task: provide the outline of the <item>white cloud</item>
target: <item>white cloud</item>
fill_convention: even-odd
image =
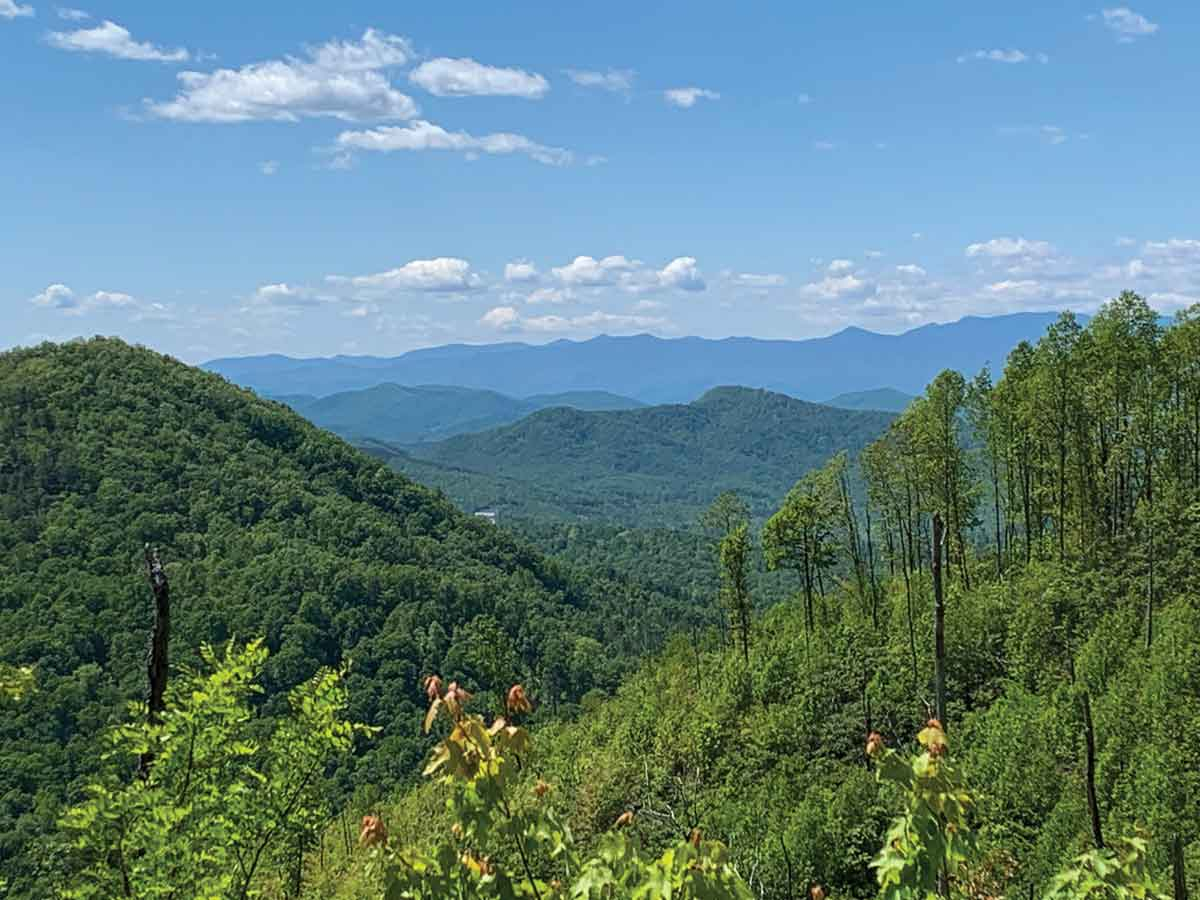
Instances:
[[[1153,35],[1159,30],[1159,26],[1127,7],[1105,8],[1101,13],[1105,26],[1116,35],[1119,41],[1123,43],[1129,43],[1138,38]]]
[[[579,256],[565,266],[553,268],[552,273],[564,284],[588,287],[614,285],[618,280],[620,275],[636,269],[640,264],[617,254],[598,260],[589,256]]]
[[[1043,52],[1036,53],[1031,55],[1019,49],[983,49],[965,53],[956,58],[959,64],[974,60],[996,62],[1008,64],[1018,64],[1028,62],[1035,59],[1040,63],[1049,63],[1049,56]]]
[[[29,299],[32,304],[39,307],[52,309],[69,310],[77,308],[79,303],[71,289],[65,285],[60,283],[50,284],[45,290]]]
[[[1007,259],[1019,257],[1034,258],[1047,258],[1053,254],[1054,248],[1049,242],[1028,240],[1024,238],[999,237],[983,242],[969,244],[965,253],[969,257],[987,257],[995,259]]]
[[[571,302],[576,298],[570,288],[558,288],[546,287],[534,290],[525,298],[526,302],[533,305],[544,304],[561,304]]]
[[[669,88],[662,93],[668,104],[681,108],[691,108],[701,99],[720,100],[720,93],[711,90],[697,87]]]
[[[610,69],[603,71],[568,69],[564,71],[572,82],[583,87],[596,88],[613,92],[627,93],[632,90],[635,77],[635,71],[631,69]]]
[[[877,259],[883,257],[884,253],[882,251],[873,249],[869,249],[864,252],[864,256],[869,259]]]
[[[462,259],[441,257],[427,260],[413,260],[398,268],[375,274],[351,277],[339,276],[328,276],[327,282],[384,294],[404,292],[457,293],[474,290],[482,286],[482,278],[472,271],[468,262]]]
[[[1144,247],[1144,254],[1172,262],[1180,262],[1191,261],[1200,263],[1200,240],[1190,239],[1173,238],[1165,241],[1147,241]]]
[[[1159,311],[1184,309],[1193,305],[1200,303],[1200,290],[1193,294],[1186,294],[1174,292],[1156,292],[1148,295],[1147,300],[1152,307]]]
[[[675,288],[690,292],[702,291],[706,289],[706,284],[697,267],[697,260],[692,257],[680,257],[671,261],[661,270],[657,274],[660,284],[666,288]]]
[[[56,10],[57,17],[66,21],[85,21],[90,19],[91,15],[85,11],[78,9],[62,7],[58,7]]]
[[[81,297],[64,284],[54,283],[29,300],[32,304],[41,308],[60,311],[66,315],[79,316],[96,311],[131,310],[134,314],[132,321],[170,318],[169,308],[162,304],[142,301],[127,293],[114,291],[100,290]]]
[[[846,273],[853,269],[853,261],[846,259],[833,259],[828,266],[828,272],[832,274]]]
[[[499,133],[475,136],[463,131],[452,132],[427,121],[419,120],[405,126],[385,126],[363,131],[346,131],[338,135],[337,146],[344,151],[357,150],[380,152],[442,150],[461,152],[469,155],[482,153],[491,155],[524,154],[543,164],[559,166],[571,163],[574,155],[569,150],[543,145],[519,134]]]
[[[1116,246],[1121,247],[1131,247],[1136,246],[1137,240],[1133,238],[1125,236],[1120,236],[1115,239]]]
[[[925,277],[927,273],[923,267],[915,264],[904,264],[895,266],[897,271],[904,275],[912,277]]]
[[[274,160],[268,160],[260,163],[259,168],[261,173],[266,176],[273,176],[278,172],[280,163]]]
[[[754,273],[729,273],[727,280],[736,286],[757,289],[781,287],[787,285],[787,279],[784,275],[769,273],[762,274]]]
[[[328,296],[321,296],[306,288],[283,283],[261,285],[257,290],[253,298],[253,302],[259,305],[271,307],[288,308],[311,307],[336,299]]]
[[[541,75],[514,68],[503,68],[484,65],[470,58],[455,59],[442,57],[424,62],[410,73],[409,80],[431,93],[441,97],[492,96],[510,96],[536,100],[544,97],[550,90],[549,82]]]
[[[520,319],[518,311],[512,305],[492,308],[480,318],[480,323],[499,330],[506,330],[516,327]]]
[[[810,94],[806,93],[800,93],[797,97],[797,102],[802,105],[806,105],[810,104],[813,100]]]
[[[139,305],[137,300],[127,293],[106,291],[100,290],[91,295],[83,302],[88,308],[103,309],[118,309],[135,307]]]
[[[824,140],[813,141],[813,149],[818,151],[827,152],[835,150],[837,146],[835,142]]]
[[[0,18],[13,19],[19,17],[32,17],[35,13],[34,8],[29,5],[18,4],[13,0],[0,0]]]
[[[506,263],[504,274],[505,280],[512,283],[529,283],[538,280],[539,274],[536,268],[531,262],[523,260]]]
[[[864,299],[874,296],[878,287],[873,283],[849,274],[841,277],[830,276],[820,281],[807,284],[800,289],[801,295],[809,299],[823,301],[836,301]]]
[[[599,310],[572,317],[557,315],[548,315],[533,317],[524,317],[513,306],[500,306],[490,310],[481,317],[479,323],[501,331],[522,331],[544,333],[551,333],[611,328],[617,330],[642,329],[666,325],[664,318],[629,314],[615,314]]]
[[[74,52],[92,52],[106,54],[120,59],[144,61],[173,62],[185,62],[191,57],[189,51],[183,48],[165,49],[146,42],[135,41],[127,29],[106,19],[99,26],[67,32],[51,32],[47,34],[46,41],[56,48]]]
[[[347,121],[412,119],[419,110],[413,100],[394,87],[383,70],[406,63],[413,53],[406,39],[367,29],[359,42],[333,41],[306,51],[307,59],[291,57],[246,65],[238,69],[220,69],[208,73],[187,71],[177,74],[183,90],[172,100],[164,102],[147,101],[147,108],[154,116],[180,121],[226,123],[266,120],[295,122],[308,117],[329,117]]]

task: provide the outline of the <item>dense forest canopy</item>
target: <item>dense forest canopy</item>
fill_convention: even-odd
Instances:
[[[877,430],[819,431],[794,451],[789,482],[769,496],[736,490],[768,472],[737,447],[735,423],[779,421],[768,448],[788,452],[795,434],[777,395],[729,389],[691,407],[571,416],[556,463],[550,432],[491,431],[462,456],[480,464],[514,441],[528,443],[549,492],[571,476],[573,428],[602,445],[614,416],[648,416],[641,466],[667,475],[671,453],[704,463],[707,510],[668,530],[532,519],[514,523],[524,538],[479,521],[271,403],[148,352],[101,340],[0,356],[2,521],[0,533],[0,703],[14,704],[0,729],[4,873],[17,897],[34,897],[49,872],[84,896],[158,896],[178,889],[179,860],[217,895],[329,898],[479,896],[858,898],[1002,897],[1183,899],[1200,885],[1200,778],[1192,750],[1200,723],[1200,307],[1164,325],[1141,297],[1125,292],[1085,323],[1065,313],[1036,341],[1019,341],[995,373],[942,371],[899,416],[868,412]],[[141,557],[143,543],[159,544],[180,606],[171,655],[184,672],[164,715],[110,730],[141,689],[140,655],[149,614]],[[253,783],[279,802],[277,822],[246,798]],[[222,764],[192,775],[190,740]],[[102,731],[118,754],[99,767],[94,754]],[[198,813],[230,795],[224,819]],[[424,758],[429,782],[412,786]],[[358,848],[348,822],[362,816]]]
[[[394,466],[417,477],[429,476],[453,498],[519,515],[537,515],[540,497],[559,497],[565,512],[579,518],[635,525],[682,526],[693,522],[721,490],[737,490],[759,515],[769,511],[798,475],[816,467],[843,448],[855,452],[879,435],[894,417],[888,412],[838,409],[763,390],[721,386],[690,403],[661,405],[623,411],[582,411],[564,408],[545,410],[509,426],[411,448],[407,456],[393,457]]]
[[[158,546],[175,593],[170,656],[176,667],[194,664],[201,644],[262,637],[271,655],[261,674],[266,710],[282,710],[287,692],[325,666],[353,662],[348,681],[354,718],[383,729],[359,757],[342,760],[332,776],[331,804],[359,785],[391,784],[410,777],[426,747],[414,727],[421,705],[419,675],[438,668],[474,687],[520,676],[542,697],[546,713],[593,690],[611,690],[633,657],[657,646],[666,630],[689,617],[686,601],[619,579],[577,578],[498,529],[458,512],[444,497],[401,477],[284,408],[171,359],[112,340],[97,339],[0,355],[0,663],[34,667],[37,689],[0,718],[0,865],[21,897],[37,872],[54,869],[56,856],[44,842],[64,799],[74,798],[98,762],[97,736],[144,693],[143,657],[152,609],[142,569],[143,544]]]

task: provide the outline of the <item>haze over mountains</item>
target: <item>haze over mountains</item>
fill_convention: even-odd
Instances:
[[[368,438],[404,444],[438,440],[462,433],[480,431],[511,423],[539,410],[556,407],[568,407],[581,410],[616,410],[637,408],[643,405],[638,401],[601,391],[583,391],[538,395],[521,399],[488,390],[438,385],[401,386],[390,382],[365,389],[342,392],[319,398],[309,395],[284,395],[273,398],[285,403],[314,423],[352,441]]]
[[[762,388],[817,402],[848,392],[873,390],[885,386],[915,395],[944,367],[974,374],[986,363],[999,370],[1012,347],[1022,340],[1036,340],[1056,316],[1051,313],[1022,313],[995,317],[970,316],[948,324],[925,325],[897,335],[880,334],[853,327],[827,337],[796,341],[733,337],[719,340],[690,337],[666,339],[645,335],[621,337],[601,336],[580,342],[561,340],[543,345],[508,343],[484,345],[448,345],[413,351],[393,358],[336,356],[329,358],[297,359],[279,355],[216,359],[204,366],[230,380],[269,395],[305,394],[323,396],[385,384],[442,385],[487,389],[516,397],[567,391],[604,391],[650,403],[689,402],[713,387],[730,384]]]

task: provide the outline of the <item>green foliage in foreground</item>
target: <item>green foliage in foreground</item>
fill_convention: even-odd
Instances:
[[[622,810],[636,810],[634,830],[647,847],[661,850],[694,826],[729,848],[731,862],[761,898],[799,897],[808,883],[823,883],[833,896],[872,898],[878,887],[870,865],[887,834],[897,795],[863,766],[862,736],[870,726],[895,747],[920,728],[932,699],[931,597],[928,573],[911,575],[920,669],[912,672],[904,585],[899,578],[887,585],[874,628],[868,601],[849,583],[815,602],[817,632],[808,640],[803,600],[778,607],[753,622],[749,665],[712,633],[698,642],[680,635],[660,657],[626,680],[618,694],[571,724],[542,726],[529,759],[528,790],[538,775],[556,786],[550,802],[583,847],[592,847]],[[1140,827],[1151,838],[1143,864],[1158,882],[1167,878],[1172,837],[1179,834],[1192,890],[1200,883],[1200,783],[1188,737],[1200,734],[1200,589],[1191,561],[1200,550],[1200,504],[1162,535],[1179,553],[1159,561],[1164,587],[1158,611],[1159,636],[1148,652],[1141,637],[1142,587],[1134,553],[1110,571],[1045,562],[1012,569],[1003,581],[987,581],[988,561],[977,562],[969,592],[956,582],[948,586],[947,651],[949,722],[962,775],[977,792],[967,819],[976,832],[979,856],[967,879],[980,897],[1002,884],[1012,897],[1048,891],[1054,878],[1092,847],[1084,789],[1085,752],[1079,693],[1090,690],[1097,744],[1097,789],[1104,829],[1111,841]],[[395,832],[416,841],[437,814],[436,792],[426,788],[406,793],[384,811]],[[338,869],[332,860],[327,870],[313,870],[316,885]]]
[[[445,802],[444,819],[424,822],[418,840],[406,844],[389,837],[387,822],[376,814],[362,818],[353,877],[305,884],[301,862],[327,815],[320,776],[333,756],[348,751],[356,733],[370,732],[343,719],[348,700],[341,674],[325,670],[290,695],[290,712],[269,724],[255,715],[249,702],[267,655],[260,642],[218,656],[206,647],[202,654],[209,670],[176,680],[160,718],[147,721],[140,706],[130,708],[135,720],[109,732],[111,769],[62,820],[75,866],[56,892],[62,898],[203,898],[207,900],[338,895],[399,900],[558,898],[577,900],[746,900],[766,892],[736,866],[728,848],[695,829],[651,851],[636,824],[643,813],[626,810],[585,848],[555,809],[553,785],[532,775],[533,737],[515,721],[532,710],[521,684],[507,691],[504,713],[490,723],[467,708],[472,696],[456,683],[428,676],[425,731],[444,721],[444,737],[434,746],[424,772]],[[917,737],[921,749],[913,757],[890,750],[877,732],[868,736],[866,754],[897,812],[871,865],[880,900],[929,900],[940,895],[975,899],[995,895],[980,861],[972,812],[975,800],[952,759],[942,723],[931,720]],[[1135,837],[1084,855],[1052,881],[1047,900],[1098,898],[1166,900],[1147,866],[1145,841]],[[816,881],[808,892],[813,900],[824,900],[826,890]]]
[[[258,895],[262,872],[277,867],[299,873],[300,856],[330,815],[330,790],[324,776],[331,761],[350,750],[355,733],[367,730],[344,720],[348,694],[341,674],[325,669],[289,694],[289,713],[268,722],[254,714],[249,699],[257,693],[268,651],[257,641],[241,649],[229,648],[221,658],[208,647],[201,652],[207,671],[188,674],[170,684],[161,721],[146,723],[142,706],[130,710],[142,720],[121,725],[107,735],[106,777],[88,786],[86,801],[68,810],[62,821],[71,860],[69,880],[60,895],[71,900],[107,900],[118,897],[146,900],[163,897],[244,898]],[[134,774],[140,759],[148,772]]]

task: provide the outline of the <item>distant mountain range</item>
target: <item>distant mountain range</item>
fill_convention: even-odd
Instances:
[[[826,405],[844,409],[901,412],[917,397],[891,388],[879,388],[872,390],[844,393],[825,401]]]
[[[503,514],[545,514],[557,505],[557,517],[588,517],[635,524],[675,524],[692,521],[722,490],[731,489],[743,495],[759,514],[769,511],[799,477],[840,450],[857,451],[880,434],[895,417],[891,412],[836,409],[763,390],[720,386],[690,404],[672,404],[617,411],[584,411],[561,407],[539,411],[510,426],[402,449],[365,441],[365,447],[416,479],[439,488],[465,507],[495,507]]]
[[[883,384],[901,392],[917,394],[943,368],[955,368],[971,376],[987,363],[999,371],[1012,347],[1021,340],[1037,340],[1056,316],[1052,313],[1024,313],[992,317],[967,317],[953,323],[924,325],[899,335],[883,335],[852,326],[828,337],[794,341],[734,337],[718,340],[690,337],[667,339],[646,335],[620,337],[602,336],[579,342],[562,339],[545,345],[510,343],[483,345],[449,345],[413,351],[394,358],[352,356],[300,359],[277,355],[216,359],[204,366],[234,382],[272,396],[302,394],[319,397],[386,384],[455,386],[497,391],[515,398],[566,391],[603,391],[649,403],[686,402],[719,385],[735,384],[768,389],[815,402],[848,392],[871,391]]]
[[[272,398],[285,403],[314,423],[351,440],[369,438],[392,443],[412,444],[443,439],[462,433],[480,431],[511,423],[542,409],[565,407],[581,410],[621,410],[642,407],[639,401],[601,391],[579,391],[540,395],[519,399],[493,391],[453,386],[423,385],[409,387],[387,383],[364,389],[342,392],[319,398],[304,394],[279,395]]]

